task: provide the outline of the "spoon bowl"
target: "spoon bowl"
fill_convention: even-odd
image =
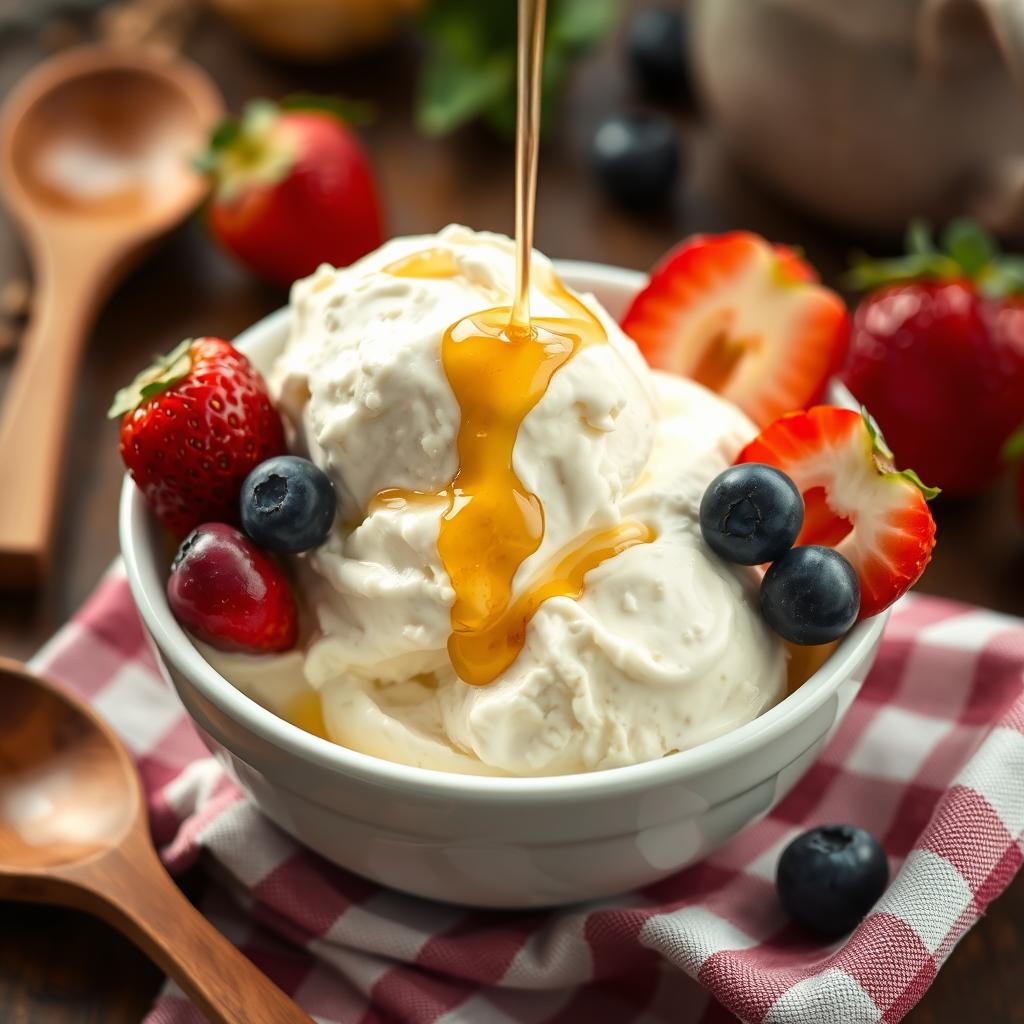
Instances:
[[[66,428],[82,349],[98,307],[123,275],[155,239],[192,212],[205,193],[205,181],[189,164],[223,111],[220,97],[206,74],[188,61],[147,51],[98,46],[73,49],[39,66],[10,93],[0,117],[0,186],[10,213],[22,230],[35,273],[33,310],[0,412],[0,478],[19,481],[18,500],[0,503],[0,586],[22,586],[38,583],[47,571]]]
[[[204,183],[190,169],[189,160],[204,144],[209,119],[194,101],[192,91],[181,88],[180,69],[172,77],[150,64],[132,66],[132,60],[120,55],[115,63],[101,51],[90,50],[75,57],[70,76],[67,61],[62,62],[63,77],[28,96],[25,110],[12,121],[9,147],[11,176],[22,196],[22,216],[28,218],[77,216],[83,218],[123,221],[134,234],[151,225],[170,224],[199,201]]]
[[[142,787],[128,752],[112,730],[86,706],[14,662],[0,658],[0,899],[60,904],[91,912],[118,928],[170,974],[212,1021],[222,1024],[312,1024],[309,1017],[232,946],[193,908],[164,871],[150,842]]]
[[[119,843],[140,814],[141,794],[135,772],[122,746],[108,733],[108,728],[58,692],[43,686],[15,668],[1,665],[0,684],[4,713],[0,721],[0,872],[44,869],[84,861]]]

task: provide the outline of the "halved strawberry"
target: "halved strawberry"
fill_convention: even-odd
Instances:
[[[736,461],[764,463],[784,471],[794,482],[805,499],[805,522],[796,544],[819,544],[835,548],[855,567],[861,586],[860,619],[877,614],[901,596],[921,577],[935,544],[935,523],[926,502],[939,492],[924,485],[912,470],[896,471],[892,454],[868,413],[829,406],[816,406],[811,409],[786,415],[769,425],[741,451]]]
[[[814,270],[790,248],[775,246],[756,234],[739,231],[725,234],[694,236],[670,251],[654,269],[648,286],[637,295],[622,322],[623,329],[635,340],[651,366],[693,378],[738,405],[760,426],[819,399],[831,375],[839,370],[845,358],[849,334],[849,317],[840,296],[820,284]]]

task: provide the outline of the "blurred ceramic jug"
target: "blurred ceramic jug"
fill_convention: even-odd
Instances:
[[[919,214],[940,222],[954,214],[970,214],[1004,235],[1024,232],[1024,0],[691,0],[693,59],[704,98],[726,144],[740,162],[785,196],[814,214],[869,234],[901,231],[909,218]]]

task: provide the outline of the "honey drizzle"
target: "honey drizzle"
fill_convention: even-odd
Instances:
[[[547,270],[541,289],[566,314],[561,317],[531,317],[529,297],[539,129],[540,92],[546,0],[519,0],[517,145],[516,150],[516,277],[512,304],[475,313],[449,326],[442,339],[442,364],[461,412],[457,443],[459,467],[450,485],[436,494],[390,488],[376,494],[369,508],[400,508],[444,501],[436,549],[455,593],[448,646],[449,657],[460,679],[475,686],[489,683],[513,663],[523,646],[529,621],[543,602],[554,596],[582,597],[585,573],[628,548],[654,539],[651,529],[633,520],[595,533],[556,554],[513,601],[513,581],[521,565],[540,548],[544,537],[544,510],[539,498],[527,490],[513,468],[513,451],[521,424],[546,392],[555,373],[587,345],[607,343],[607,336],[599,320]],[[438,279],[456,276],[460,269],[451,250],[431,248],[401,258],[383,269],[396,276]]]
[[[415,278],[438,279],[450,278],[458,275],[458,266],[451,249],[430,248],[414,252],[389,264],[384,268],[384,272],[394,276]]]
[[[509,327],[511,333],[528,333],[531,327],[530,304],[530,275],[540,134],[540,117],[546,0],[518,0],[517,58],[516,187],[516,280]]]
[[[515,661],[524,644],[528,624],[542,603],[553,597],[567,597],[578,601],[584,592],[584,576],[608,559],[636,545],[652,541],[655,533],[641,522],[627,520],[613,527],[593,533],[582,541],[564,549],[552,558],[523,593],[499,614],[477,629],[467,630],[454,629],[448,644],[449,655],[461,678],[468,682],[490,682]]]
[[[513,452],[520,425],[546,392],[555,373],[585,347],[608,342],[605,330],[589,309],[566,289],[553,272],[545,272],[542,290],[566,315],[533,318],[527,334],[510,328],[511,308],[504,306],[477,312],[450,325],[442,338],[442,365],[461,411],[457,443],[459,467],[451,485],[436,493],[388,487],[373,497],[369,510],[444,505],[436,546],[455,593],[447,651],[459,677],[474,686],[491,682],[515,660],[525,641],[526,627],[539,606],[551,596],[581,597],[585,573],[626,548],[653,540],[653,531],[639,522],[626,521],[559,552],[533,578],[517,599],[513,600],[513,580],[521,564],[538,550],[544,538],[544,512],[539,498],[527,490],[513,468]],[[451,250],[427,249],[395,261],[384,270],[397,276],[436,279],[458,275],[458,268]]]

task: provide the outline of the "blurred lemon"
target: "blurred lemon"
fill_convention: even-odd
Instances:
[[[351,54],[384,41],[395,31],[402,17],[421,8],[425,0],[209,0],[210,6],[252,42],[275,56],[308,61],[324,61]]]

